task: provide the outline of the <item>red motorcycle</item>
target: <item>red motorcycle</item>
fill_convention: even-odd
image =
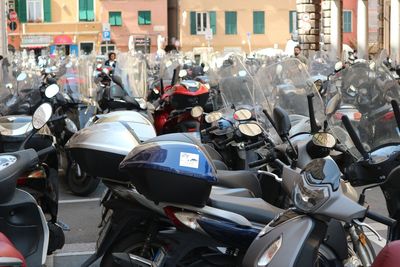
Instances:
[[[161,90],[160,104],[154,114],[155,120],[155,127],[158,134],[162,134],[178,132],[195,132],[200,131],[200,127],[202,119],[203,109],[207,103],[209,96],[209,88],[200,82],[192,80],[182,80],[186,72],[185,70],[181,70],[179,74],[181,79],[178,83],[174,83],[176,71],[174,71],[174,76],[172,80],[172,84],[163,88],[162,81],[160,86]]]

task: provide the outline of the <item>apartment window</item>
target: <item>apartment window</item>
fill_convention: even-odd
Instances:
[[[190,12],[190,23],[191,33],[192,35],[201,34],[205,34],[207,29],[211,28],[214,35],[216,34],[216,13],[215,11],[203,12],[196,12],[192,11],[194,12]]]
[[[43,4],[42,0],[27,0],[26,5],[27,3],[27,21],[30,22],[39,22],[43,21],[43,8],[42,4]]]
[[[297,30],[297,12],[295,11],[289,11],[289,32],[292,33]]]
[[[109,12],[109,24],[112,26],[122,26],[122,17],[121,12]]]
[[[82,21],[94,21],[94,0],[79,0],[79,20]]]
[[[265,15],[264,11],[254,11],[253,14],[253,33],[256,34],[264,34],[265,32]]]
[[[141,25],[151,25],[151,11],[138,11],[138,24]]]
[[[352,32],[352,11],[343,11],[343,32]]]
[[[196,30],[197,34],[204,34],[209,27],[209,17],[207,12],[199,12],[201,13],[196,13]]]
[[[228,11],[230,12],[225,12],[225,34],[230,35],[238,34],[237,33],[237,12],[233,11],[234,12]]]

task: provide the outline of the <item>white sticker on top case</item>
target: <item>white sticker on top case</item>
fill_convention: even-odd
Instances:
[[[198,169],[199,165],[199,155],[197,154],[182,152],[180,154],[180,158],[179,165],[185,167],[194,168]]]

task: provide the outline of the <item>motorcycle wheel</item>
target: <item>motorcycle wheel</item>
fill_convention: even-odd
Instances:
[[[100,265],[100,267],[120,267],[114,262],[113,258],[112,253],[118,252],[125,253],[130,253],[140,255],[142,251],[146,237],[146,234],[142,233],[134,233],[123,239],[114,243],[108,250],[102,258]],[[158,249],[162,247],[161,243],[154,239],[149,245],[143,257],[147,259],[153,259],[156,254]]]
[[[69,167],[67,173],[66,177],[68,186],[72,193],[78,196],[87,196],[92,193],[96,190],[101,180],[96,177],[92,176],[91,176],[86,173],[81,171],[78,164],[76,162],[72,162]]]

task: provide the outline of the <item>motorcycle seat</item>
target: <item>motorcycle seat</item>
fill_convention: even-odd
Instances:
[[[233,188],[245,188],[249,190],[253,193],[255,197],[262,197],[262,192],[260,183],[256,171],[242,170],[228,171],[230,170],[218,170],[216,175],[217,177],[217,185],[224,187]]]
[[[397,240],[389,243],[384,247],[375,259],[375,260],[372,265],[372,267],[392,267],[399,266],[400,258],[400,241]]]
[[[28,168],[34,164],[38,162],[37,153],[33,149],[29,149],[16,152],[8,153],[4,153],[0,154],[0,203],[4,203],[9,201],[13,196],[16,188],[16,184],[18,176]]]
[[[12,243],[4,234],[0,232],[0,266],[17,266],[26,267],[26,263],[24,258],[22,254],[18,251]]]
[[[275,218],[277,214],[281,213],[283,210],[273,206],[260,198],[249,198],[245,197],[229,196],[211,193],[210,198],[210,205],[215,208],[233,212],[241,215],[251,221],[263,224],[267,224]]]
[[[249,198],[253,198],[254,196],[252,192],[247,189],[243,188],[226,188],[217,186],[213,186],[211,190],[211,194],[228,196],[232,196]]]

